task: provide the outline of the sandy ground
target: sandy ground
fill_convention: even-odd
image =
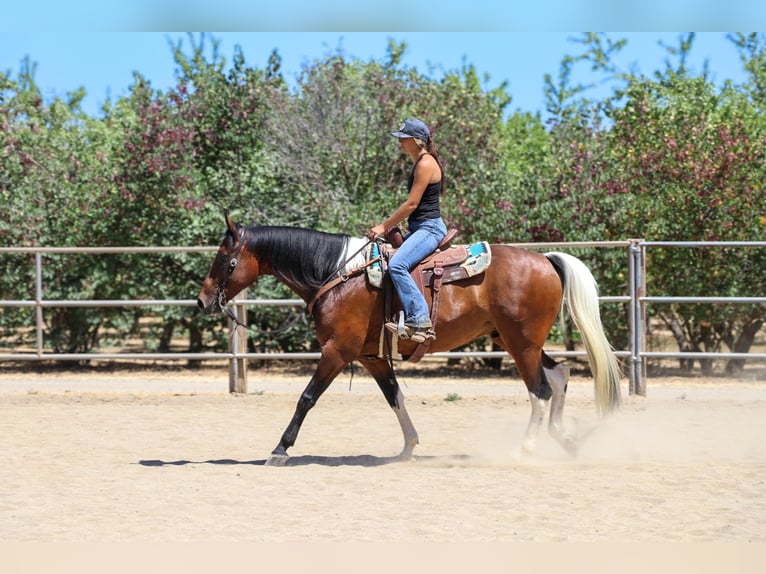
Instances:
[[[530,409],[521,380],[402,377],[408,408],[421,437],[415,462],[393,462],[403,443],[398,423],[371,379],[362,375],[339,377],[306,420],[287,467],[263,466],[290,418],[306,378],[251,374],[250,395],[230,396],[225,368],[194,373],[38,374],[0,373],[0,540],[46,542],[256,541],[277,542],[515,541],[766,542],[766,384],[755,382],[650,379],[647,398],[626,396],[621,413],[601,422],[596,417],[590,381],[576,377],[570,385],[565,421],[583,439],[579,456],[571,458],[543,432],[535,456],[521,456],[520,446]]]

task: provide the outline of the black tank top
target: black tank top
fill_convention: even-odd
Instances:
[[[430,219],[436,219],[441,217],[439,202],[442,184],[441,186],[441,180],[436,182],[428,184],[417,207],[408,218],[409,223],[422,221]],[[409,176],[408,181],[408,192],[410,192],[414,181],[415,171],[419,162],[423,156],[422,154],[415,163]]]

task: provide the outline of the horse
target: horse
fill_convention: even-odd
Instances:
[[[227,231],[196,299],[200,310],[206,314],[222,312],[232,297],[264,275],[273,275],[310,306],[321,351],[317,367],[297,403],[294,414],[266,464],[275,466],[285,464],[306,416],[336,377],[354,360],[361,364],[373,377],[397,417],[405,443],[397,459],[412,460],[419,436],[407,411],[404,398],[389,357],[380,356],[384,320],[384,292],[368,283],[365,274],[357,271],[366,265],[362,248],[369,240],[297,227],[241,225],[224,212]],[[442,285],[436,325],[436,337],[427,352],[449,351],[485,335],[511,355],[528,392],[532,411],[522,442],[523,452],[532,453],[550,400],[549,433],[568,453],[577,454],[577,439],[564,430],[563,413],[570,368],[552,359],[542,348],[564,304],[582,337],[593,378],[597,412],[603,417],[620,407],[620,368],[600,321],[597,283],[585,263],[571,255],[558,252],[540,253],[502,244],[491,244],[491,263],[484,273],[456,282]],[[404,356],[413,353],[418,343],[400,339],[397,350]],[[322,288],[337,277],[336,286],[326,291]]]

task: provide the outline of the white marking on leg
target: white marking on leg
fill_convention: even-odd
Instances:
[[[546,401],[541,400],[537,396],[530,392],[529,395],[531,407],[531,415],[522,445],[522,451],[528,453],[534,452],[538,433],[543,421],[545,412],[545,405]]]
[[[575,438],[567,434],[564,428],[563,417],[566,395],[566,389],[569,377],[570,368],[560,363],[553,369],[544,368],[544,372],[552,390],[552,396],[551,409],[549,423],[549,434],[554,438],[569,452],[573,452],[576,448],[576,442]]]
[[[403,458],[411,458],[415,447],[419,442],[418,434],[406,409],[405,405],[404,396],[400,388],[397,392],[396,404],[399,406],[393,408],[399,422],[404,438],[404,447],[400,456]]]

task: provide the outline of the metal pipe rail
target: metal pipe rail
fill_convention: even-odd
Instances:
[[[637,296],[636,301],[645,317],[647,303],[670,304],[766,304],[766,297],[761,296],[751,297],[690,296],[645,296],[645,283],[642,295]],[[698,360],[705,359],[714,359],[735,360],[739,359],[760,361],[766,359],[766,353],[702,352],[677,351],[673,352],[651,352],[642,348],[638,354],[642,368],[645,372],[645,361],[650,358],[665,359],[681,358]],[[640,256],[645,266],[646,250],[655,248],[766,248],[766,241],[641,241],[637,248],[642,252]],[[646,329],[646,322],[644,318],[642,331]],[[644,377],[646,373],[642,373],[640,377]]]
[[[120,360],[227,360],[230,364],[230,390],[246,388],[245,361],[249,359],[268,360],[273,359],[316,360],[320,353],[248,353],[243,338],[230,320],[230,347],[228,352],[212,353],[53,353],[44,351],[43,309],[59,307],[131,307],[196,306],[196,299],[89,300],[61,300],[45,299],[42,278],[43,256],[52,254],[207,253],[216,251],[217,247],[203,246],[186,247],[168,246],[164,247],[0,247],[0,254],[35,254],[35,299],[11,300],[0,300],[0,307],[26,307],[35,309],[36,351],[24,353],[0,353],[0,360],[84,360],[97,359]],[[766,247],[766,241],[744,242],[673,242],[632,240],[620,241],[552,243],[514,243],[509,245],[532,250],[565,250],[583,248],[608,248],[627,249],[628,295],[606,296],[598,297],[601,303],[628,303],[629,331],[629,349],[615,352],[629,364],[630,393],[645,394],[645,371],[647,358],[741,359],[756,360],[766,359],[766,354],[752,353],[649,352],[645,350],[646,308],[648,304],[685,303],[708,304],[765,304],[766,297],[670,297],[646,295],[646,250],[653,248],[695,248],[706,247],[739,248]],[[301,299],[249,299],[244,293],[230,303],[240,319],[244,321],[246,306],[305,306]],[[506,352],[454,351],[432,354],[440,358],[507,358]],[[560,357],[585,357],[585,351],[551,351],[549,355]]]
[[[197,306],[196,300],[190,299],[177,300],[171,299],[125,300],[120,299],[114,300],[100,299],[96,300],[43,300],[39,301],[31,300],[0,300],[0,307],[6,306],[11,307],[32,307],[39,306],[47,308],[56,307],[106,307],[179,306],[188,306],[193,307]],[[244,299],[237,302],[241,305],[264,306],[293,306],[306,305],[301,299]]]

